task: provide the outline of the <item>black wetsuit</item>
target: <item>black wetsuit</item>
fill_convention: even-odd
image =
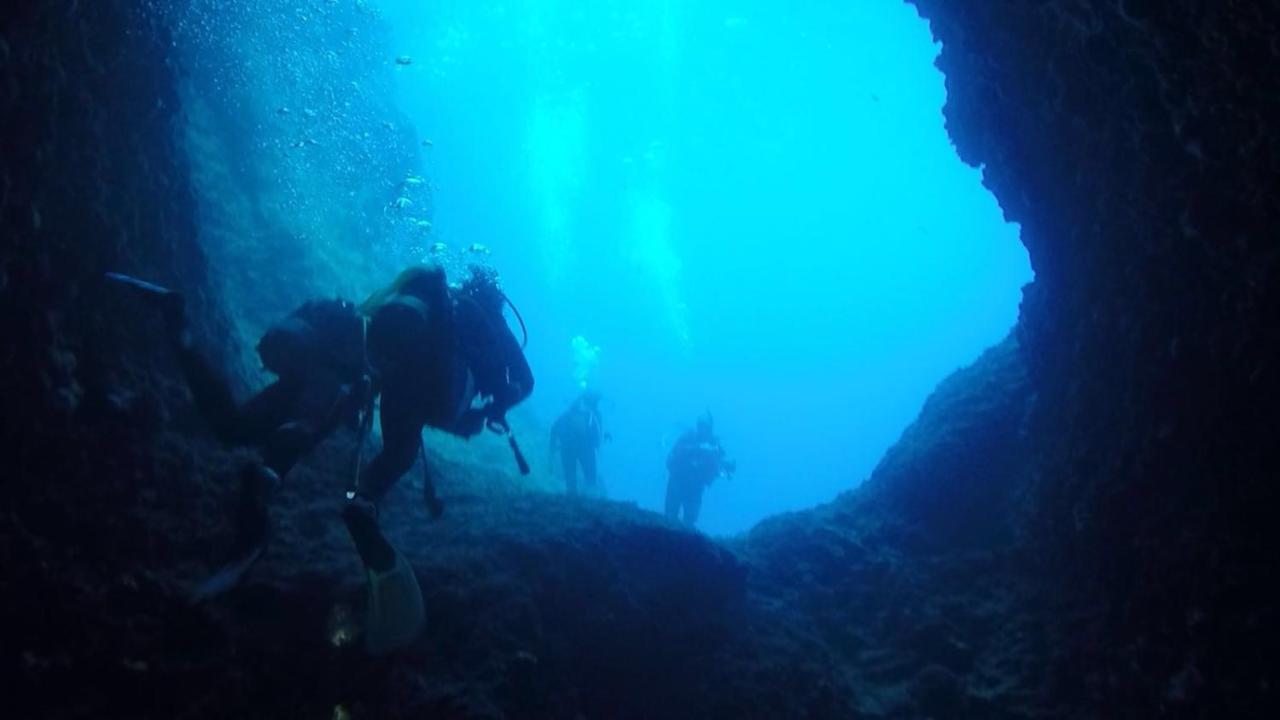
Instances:
[[[360,402],[355,389],[363,376],[362,319],[353,304],[339,299],[308,302],[267,332],[258,347],[265,360],[274,353],[299,359],[288,366],[268,362],[268,368],[277,374],[277,379],[242,404],[237,404],[226,378],[208,359],[189,344],[178,344],[178,359],[198,408],[217,436],[227,444],[256,447],[261,451],[264,464],[281,477],[338,423],[354,416]]]
[[[365,319],[350,302],[334,300],[309,302],[268,331],[258,346],[265,362],[279,378],[244,403],[238,405],[224,376],[201,354],[187,344],[178,343],[179,360],[199,409],[223,442],[259,448],[264,465],[280,479],[312,448],[340,423],[355,418],[366,397],[362,388],[367,372]],[[533,390],[533,376],[517,340],[500,317],[487,317],[474,303],[454,300],[450,312],[434,314],[413,362],[379,372],[372,391],[379,393],[383,446],[362,471],[359,495],[376,504],[414,463],[420,447],[421,431],[426,425],[468,438],[482,430],[486,421],[498,420]],[[272,483],[251,465],[243,472],[238,538],[233,558],[264,544],[267,533],[267,499]],[[472,407],[478,397],[485,404]]]
[[[360,494],[374,501],[380,500],[401,475],[411,468],[417,455],[422,427],[430,427],[468,438],[480,432],[488,421],[503,421],[508,410],[531,394],[534,383],[532,372],[516,338],[502,318],[499,309],[487,312],[465,297],[456,297],[446,323],[436,327],[437,338],[418,363],[390,372],[380,379],[383,447],[364,472]]]
[[[568,495],[577,494],[577,469],[581,468],[584,484],[594,486],[597,480],[597,451],[602,441],[602,426],[598,410],[579,399],[556,420],[551,429],[552,452],[558,447]]]
[[[679,438],[669,454],[667,461],[669,476],[666,494],[665,509],[666,516],[673,520],[680,520],[689,525],[695,524],[699,516],[703,491],[721,472],[724,467],[725,452],[718,439],[713,434],[690,430]]]

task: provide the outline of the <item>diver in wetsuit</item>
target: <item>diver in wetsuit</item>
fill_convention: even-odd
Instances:
[[[665,503],[665,514],[670,520],[681,520],[691,527],[698,520],[704,489],[720,475],[731,476],[736,469],[736,463],[725,459],[725,452],[713,430],[713,421],[709,412],[698,419],[695,429],[685,432],[677,441],[668,455],[667,466],[669,473]]]
[[[599,408],[600,394],[593,390],[585,390],[553,423],[550,434],[550,451],[553,457],[559,451],[567,494],[572,496],[577,494],[577,469],[581,467],[584,485],[595,486],[597,479],[597,461],[596,454],[602,442],[608,437],[603,431]]]
[[[267,330],[256,347],[264,367],[277,378],[242,404],[237,403],[226,379],[217,367],[196,348],[187,325],[184,300],[180,293],[115,273],[107,276],[143,291],[143,295],[160,308],[180,367],[197,406],[216,436],[227,445],[257,448],[261,459],[248,463],[240,470],[240,499],[237,506],[236,537],[227,562],[194,592],[195,599],[207,599],[234,587],[265,550],[269,533],[268,501],[275,487],[303,456],[338,425],[355,417],[369,390],[363,350],[364,321],[353,304],[342,300],[315,300],[307,303]]]
[[[457,290],[449,290],[442,270],[415,268],[406,271],[392,285],[370,298],[361,308],[369,317],[368,352],[376,392],[381,398],[380,412],[383,446],[364,471],[353,499],[376,503],[413,464],[419,453],[422,428],[431,427],[462,437],[472,437],[485,428],[510,436],[505,414],[530,394],[535,381],[520,344],[506,323],[502,313],[507,302],[494,271],[475,265],[468,280]],[[525,472],[523,457],[517,452],[517,461]]]
[[[532,391],[533,377],[520,346],[501,314],[507,301],[492,270],[476,267],[463,287],[451,292],[441,268],[411,268],[359,308],[341,300],[309,302],[267,332],[257,347],[264,366],[279,378],[242,405],[237,405],[223,376],[192,344],[181,294],[125,276],[110,274],[111,278],[141,289],[162,311],[196,403],[224,443],[258,447],[262,460],[244,467],[236,544],[230,561],[195,591],[199,600],[233,588],[265,550],[268,537],[267,501],[273,489],[299,458],[343,421],[353,420],[363,407],[368,417],[374,395],[381,396],[382,449],[365,467],[360,484],[351,491],[343,515],[374,586],[378,578],[398,570],[413,582],[400,582],[400,595],[417,597],[416,580],[378,529],[376,504],[413,463],[420,449],[422,427],[429,426],[468,438],[486,428],[505,433],[524,471],[525,466],[504,415]],[[442,510],[428,483],[428,502],[435,516]]]
[[[343,516],[368,573],[371,612],[381,613],[382,620],[371,617],[366,630],[366,644],[374,653],[406,643],[406,628],[423,615],[417,582],[406,560],[392,547],[378,527],[376,505],[420,453],[422,428],[428,426],[464,437],[471,437],[486,427],[507,436],[522,472],[529,472],[505,418],[507,411],[532,393],[534,378],[520,346],[502,315],[507,302],[493,270],[473,266],[470,278],[455,292],[448,290],[442,269],[412,269],[402,274],[392,286],[370,299],[363,308],[369,314],[368,347],[375,392],[381,395],[382,450],[370,461],[357,487],[350,492]],[[428,503],[434,502],[434,492],[427,483]],[[439,514],[438,500],[431,512]]]

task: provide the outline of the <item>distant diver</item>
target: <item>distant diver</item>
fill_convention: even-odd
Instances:
[[[597,452],[603,441],[609,439],[609,435],[603,431],[602,421],[599,407],[601,396],[596,390],[586,390],[560,415],[552,426],[550,434],[550,451],[553,461],[558,451],[568,496],[577,495],[577,469],[581,468],[584,484],[589,487],[595,487],[597,483]]]
[[[278,378],[239,406],[223,374],[194,347],[181,293],[113,272],[107,277],[137,289],[161,310],[181,367],[199,409],[223,443],[257,448],[261,458],[242,468],[236,539],[229,561],[192,593],[197,600],[210,599],[236,586],[265,551],[269,538],[268,500],[276,486],[303,455],[344,422],[360,428],[360,446],[371,427],[375,397],[379,399],[383,446],[361,471],[357,447],[354,478],[342,515],[368,573],[370,618],[366,628],[366,647],[378,654],[413,641],[424,621],[419,586],[406,560],[389,544],[377,524],[377,504],[421,454],[427,476],[426,501],[433,517],[442,513],[422,447],[421,432],[425,425],[463,437],[472,437],[485,428],[506,435],[523,473],[529,471],[504,416],[531,393],[535,381],[521,347],[502,315],[508,301],[493,270],[476,266],[461,288],[450,289],[442,267],[411,267],[359,307],[344,300],[310,300],[267,331],[256,346],[264,367]]]
[[[667,458],[668,480],[665,503],[665,513],[668,518],[693,526],[698,521],[704,489],[721,475],[731,477],[736,470],[736,463],[725,459],[725,452],[714,432],[712,415],[708,412],[698,418],[695,428],[686,432],[676,441]]]

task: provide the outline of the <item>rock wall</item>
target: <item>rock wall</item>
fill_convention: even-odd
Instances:
[[[188,290],[197,332],[208,339],[221,340],[222,317],[216,297],[209,296],[203,255],[196,242],[186,164],[176,145],[174,115],[180,111],[162,30],[126,1],[57,6],[25,3],[7,10],[0,53],[4,60],[2,95],[3,191],[0,197],[4,251],[0,267],[5,343],[0,355],[0,388],[5,398],[5,434],[32,430],[32,419],[66,417],[121,400],[104,397],[110,355],[119,347],[140,341],[116,320],[126,306],[103,289],[103,270],[135,271]]]
[[[135,299],[103,284],[103,271],[120,270],[141,274],[186,291],[195,334],[208,345],[234,351],[219,298],[211,291],[203,255],[196,242],[187,166],[176,141],[177,98],[165,31],[127,0],[86,3],[17,3],[0,13],[0,338],[0,435],[6,455],[0,477],[0,621],[8,634],[1,658],[12,713],[30,717],[103,714],[133,691],[148,661],[131,653],[141,625],[178,607],[164,599],[167,581],[151,570],[200,561],[208,496],[195,480],[227,462],[189,432],[196,424],[170,355],[154,350],[160,321],[144,312]],[[168,526],[148,523],[152,517],[167,518]]]
[[[1248,714],[1273,701],[1275,682],[1271,665],[1258,659],[1275,655],[1274,564],[1263,549],[1277,540],[1270,512],[1276,501],[1277,360],[1280,256],[1275,240],[1280,184],[1280,76],[1273,72],[1280,19],[1273,3],[1146,2],[1139,0],[1065,0],[1038,3],[913,0],[943,45],[938,65],[948,76],[947,126],[963,159],[985,167],[985,179],[1011,220],[1021,223],[1037,278],[1025,296],[1019,330],[1036,394],[1028,419],[1035,457],[1025,538],[1042,580],[1063,598],[1056,692],[1081,699],[1090,713],[1145,717],[1160,713]]]
[[[173,29],[176,59],[182,70],[178,94],[183,109],[182,146],[188,157],[197,204],[201,244],[218,270],[213,279],[224,295],[233,299],[232,326],[250,347],[283,312],[315,297],[335,296],[361,300],[409,264],[422,261],[434,239],[429,230],[432,198],[414,128],[397,108],[396,65],[390,47],[389,26],[368,3],[309,0],[284,6],[277,0],[185,0],[171,4],[164,18]],[[252,352],[242,373],[254,375],[260,363]]]
[[[727,549],[626,507],[499,491],[506,471],[447,463],[449,519],[427,526],[406,482],[388,524],[422,576],[433,627],[406,655],[376,663],[332,638],[359,602],[359,570],[333,515],[346,438],[327,443],[280,497],[280,539],[245,591],[218,607],[190,607],[183,594],[224,545],[234,457],[208,444],[165,352],[136,352],[159,333],[137,304],[101,286],[101,271],[123,268],[185,289],[202,338],[237,353],[194,235],[187,163],[175,142],[177,99],[165,31],[126,0],[7,9],[0,41],[2,263],[0,267],[0,382],[6,462],[0,508],[5,676],[19,681],[8,702],[18,716],[267,717],[353,714],[358,717],[937,717],[1260,716],[1273,702],[1276,629],[1273,565],[1277,406],[1277,204],[1277,13],[1264,4],[1071,0],[1041,2],[914,0],[944,46],[939,63],[949,78],[948,126],[964,159],[985,166],[986,181],[1023,231],[1036,271],[1015,336],[942,385],[867,484],[826,507],[773,519]]]
[[[1063,711],[1062,699],[1048,697],[1046,667],[1051,655],[1043,629],[1048,610],[1016,549],[1024,541],[1016,524],[1031,459],[1025,421],[1032,394],[1018,341],[1012,337],[942,383],[925,404],[920,415],[863,486],[818,509],[767,520],[756,527],[738,547],[750,566],[752,595],[760,607],[785,607],[795,620],[812,629],[848,675],[857,717],[1034,717]]]

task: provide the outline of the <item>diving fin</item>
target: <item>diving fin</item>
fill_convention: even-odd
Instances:
[[[348,502],[343,512],[343,517],[366,569],[368,606],[365,628],[365,648],[371,655],[384,655],[413,642],[422,631],[425,624],[425,611],[420,588],[412,567],[400,552],[390,545],[378,526],[376,505],[358,496]]]
[[[105,278],[122,284],[142,293],[144,299],[160,309],[166,324],[175,336],[181,338],[186,327],[185,300],[180,292],[125,274],[107,271]]]
[[[365,649],[372,655],[381,656],[410,644],[421,634],[425,626],[425,611],[419,583],[412,567],[402,554],[395,550],[395,563],[390,571],[380,572],[366,567],[368,583],[368,605],[365,629]]]
[[[166,296],[175,294],[175,291],[153,283],[131,276],[120,273],[112,272],[105,273],[105,278],[124,284],[148,294],[158,296]]]
[[[264,543],[253,548],[245,554],[223,566],[216,572],[193,590],[190,596],[192,601],[198,603],[206,602],[223,594],[237,586],[245,575],[262,556],[266,547]]]
[[[242,469],[240,477],[240,494],[237,521],[237,541],[232,550],[232,558],[192,592],[191,599],[196,602],[208,601],[236,587],[266,551],[270,535],[269,498],[280,483],[279,475],[268,467],[259,463],[250,463]]]

